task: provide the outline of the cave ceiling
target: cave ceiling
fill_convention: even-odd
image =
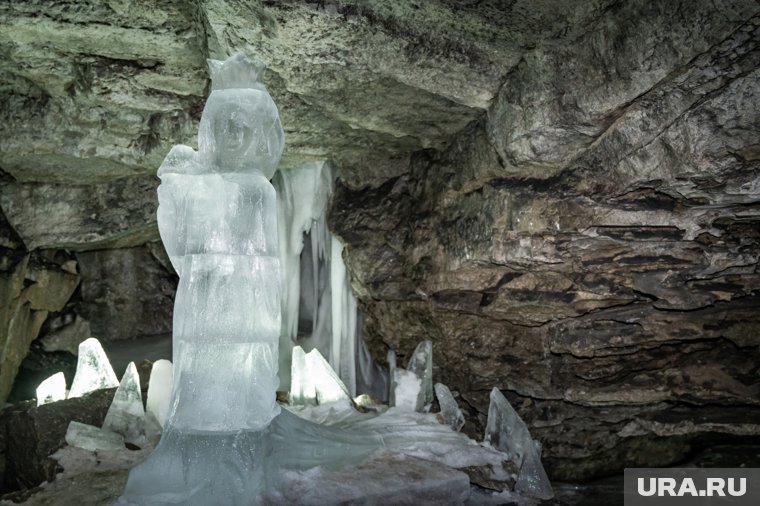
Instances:
[[[611,0],[582,1],[569,8],[562,0],[462,1],[409,0],[395,1],[153,1],[136,4],[125,0],[77,1],[39,0],[0,4],[0,111],[3,131],[0,140],[0,168],[21,183],[99,184],[123,177],[154,174],[163,157],[174,143],[195,144],[197,125],[209,85],[205,58],[222,58],[241,50],[268,65],[265,81],[279,107],[286,133],[286,147],[281,166],[285,169],[313,159],[331,159],[339,168],[342,179],[353,185],[375,184],[407,170],[409,154],[424,148],[442,148],[469,123],[484,116],[502,84],[528,52],[562,46],[602,19]]]

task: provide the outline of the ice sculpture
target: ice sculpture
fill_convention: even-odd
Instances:
[[[142,447],[145,443],[145,411],[143,405],[139,376],[134,362],[130,362],[127,367],[104,420],[103,429],[120,434],[126,442]]]
[[[504,396],[496,387],[490,392],[490,402],[485,437],[485,441],[491,444],[494,448],[512,455],[520,469],[515,489],[528,495],[542,499],[551,499],[554,495],[551,486],[540,459],[540,450],[537,442],[533,440],[526,425]]]
[[[147,461],[131,471],[121,504],[180,503],[190,505],[255,503],[265,484],[263,458],[268,451],[265,429],[280,410],[275,401],[280,323],[280,288],[276,196],[270,181],[282,152],[284,136],[275,105],[259,78],[264,68],[239,54],[223,62],[210,60],[212,87],[200,121],[197,153],[187,146],[174,146],[160,167],[158,223],[163,243],[180,279],[175,301],[173,328],[173,386],[171,407],[161,441]]]
[[[167,419],[171,400],[172,372],[172,362],[162,359],[157,361],[153,364],[149,381],[146,404],[146,417],[152,417],[160,427],[164,427]]]
[[[68,397],[71,398],[80,397],[89,392],[100,389],[116,387],[119,383],[108,359],[99,341],[92,337],[79,344],[77,368]]]
[[[456,431],[460,431],[465,422],[464,416],[452,394],[448,387],[441,383],[436,383],[434,386],[435,393],[440,405],[442,416],[445,424],[446,424]]]
[[[40,383],[36,390],[37,406],[65,399],[66,395],[66,382],[63,372],[59,372],[52,375]]]

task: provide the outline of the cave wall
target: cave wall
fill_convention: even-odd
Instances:
[[[445,151],[420,151],[413,157],[408,173],[375,187],[340,187],[334,198],[330,224],[346,243],[345,256],[364,315],[364,330],[376,357],[390,348],[407,355],[423,339],[434,340],[435,378],[455,388],[472,415],[466,431],[481,432],[493,385],[505,391],[544,446],[544,458],[551,474],[560,479],[582,479],[636,465],[664,465],[679,460],[697,438],[719,434],[757,435],[760,410],[760,274],[757,267],[760,254],[760,70],[760,19],[755,2],[734,2],[725,11],[705,2],[684,4],[623,2],[609,9],[605,18],[563,48],[529,52],[506,80],[485,118],[472,123]]]

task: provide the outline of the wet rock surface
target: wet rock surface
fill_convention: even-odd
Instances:
[[[109,406],[112,400],[115,389],[96,391],[85,396],[47,404],[37,407],[35,401],[29,401],[9,407],[0,412],[0,431],[2,435],[2,457],[5,464],[2,480],[3,492],[33,488],[45,481],[52,482],[55,478],[56,473],[60,471],[57,462],[49,456],[65,445],[65,436],[68,425],[72,420],[98,426],[102,424]]]

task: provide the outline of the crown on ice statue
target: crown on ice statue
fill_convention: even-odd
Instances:
[[[207,60],[212,80],[212,90],[250,88],[262,88],[261,77],[265,69],[265,64],[251,59],[241,53],[237,53],[224,61],[209,59]]]

